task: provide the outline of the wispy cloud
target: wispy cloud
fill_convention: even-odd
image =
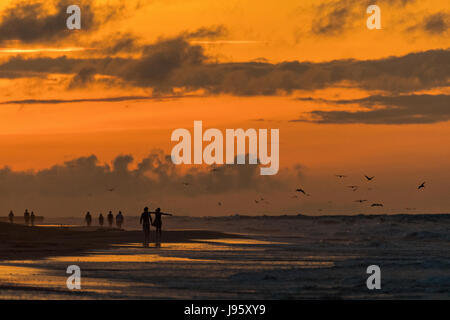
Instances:
[[[326,103],[336,105],[358,105],[366,108],[366,110],[350,111],[327,111],[317,110],[309,112],[306,117],[298,119],[291,120],[291,122],[310,122],[324,124],[349,124],[353,123],[368,124],[423,124],[450,121],[450,95],[413,95],[385,96],[370,96],[362,99],[340,100],[330,100],[318,99],[317,102]],[[316,99],[307,99],[311,101]]]

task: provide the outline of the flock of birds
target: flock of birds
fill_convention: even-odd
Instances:
[[[299,187],[295,189],[295,192],[303,195],[308,197],[311,196],[308,192],[306,192],[304,188]],[[254,200],[255,204],[265,203],[266,204],[270,204],[267,200],[262,197]],[[351,191],[356,192],[361,186],[355,185],[349,185],[345,186],[351,190]],[[368,183],[374,180],[375,176],[363,175]],[[370,207],[384,207],[383,203],[375,203],[375,202],[370,205]],[[342,174],[335,174],[336,178],[343,179],[349,176]],[[368,199],[358,199],[353,202],[363,203],[369,201]],[[425,188],[425,183],[427,182],[423,182],[416,188],[419,190]],[[190,182],[181,182],[186,187],[192,186]],[[214,167],[209,172],[218,172],[219,168]],[[111,192],[115,191],[115,188],[108,188],[105,190]],[[417,208],[406,207],[405,210],[414,210]],[[222,206],[223,204],[220,200],[217,204],[218,206]],[[298,198],[300,197],[296,194],[290,198]],[[368,190],[373,190],[369,186]],[[318,211],[322,211],[322,209],[318,209]],[[328,203],[332,203],[329,200]]]
[[[306,192],[304,188],[298,187],[294,191],[299,194],[294,194],[291,198],[297,198],[298,200],[300,194],[307,197],[312,196],[307,192]],[[262,203],[269,204],[269,202],[262,197],[254,200],[254,204],[258,204]],[[351,190],[351,191],[356,192],[361,186],[355,185],[349,185],[345,186]],[[370,182],[376,178],[374,176],[363,175],[367,182]],[[384,207],[383,203],[379,203],[373,202],[375,203],[371,203],[370,207]],[[336,178],[343,179],[349,176],[342,174],[335,174]],[[353,202],[362,203],[369,201],[368,199],[358,199]],[[425,182],[423,182],[416,188],[419,190],[425,188]],[[188,182],[181,182],[186,188],[192,184]],[[214,172],[220,171],[219,168],[214,168],[209,171]],[[416,208],[407,207],[405,210],[415,210]],[[222,206],[223,204],[220,200],[217,204],[218,206]],[[369,186],[368,190],[373,190]],[[322,209],[318,209],[318,211],[322,211]],[[330,203],[332,201],[327,201]]]
[[[361,186],[355,185],[348,185],[350,186],[346,186],[346,187],[351,189],[353,192],[357,191],[360,187]],[[295,192],[300,192],[306,196],[310,196],[310,194],[305,191],[305,190],[301,188],[297,188]],[[382,207],[385,206],[381,203],[373,203],[369,206],[372,207]],[[367,181],[368,182],[372,181],[375,177],[376,176],[370,176],[364,175],[364,176]],[[347,176],[342,174],[336,174],[335,176],[340,179],[347,178]],[[419,190],[425,188],[425,182],[423,182],[416,188]],[[359,200],[354,200],[354,202],[362,203],[368,201],[370,201],[366,199],[357,199]],[[409,207],[404,209],[408,210],[415,210],[415,208],[411,208],[410,209]],[[367,189],[371,191],[371,188]],[[319,211],[323,211],[320,208]]]

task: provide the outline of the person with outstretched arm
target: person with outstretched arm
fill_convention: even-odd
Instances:
[[[159,240],[161,239],[162,231],[162,215],[165,215],[172,216],[172,214],[168,213],[161,212],[161,210],[162,209],[158,208],[154,211],[156,212],[151,212],[151,214],[155,214],[155,218],[152,224],[156,229],[156,234],[157,238],[159,234]]]

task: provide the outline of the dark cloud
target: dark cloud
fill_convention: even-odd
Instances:
[[[321,35],[335,35],[340,33],[347,28],[349,23],[353,20],[355,14],[352,6],[349,6],[348,1],[341,1],[335,2],[331,5],[329,4],[322,4],[317,8],[318,12],[313,21],[311,30],[314,34]]]
[[[143,100],[141,101],[152,100],[159,100],[157,101],[166,100],[170,100],[189,97],[196,97],[193,95],[186,96],[182,95],[173,95],[169,96],[119,96],[115,97],[95,98],[69,99],[33,99],[15,100],[1,101],[0,105],[17,104],[22,105],[45,104],[62,104],[69,103],[92,102],[117,102],[132,101],[136,101]]]
[[[43,0],[39,1],[19,0],[14,2],[0,13],[0,43],[12,40],[17,40],[23,43],[48,43],[79,35],[79,32],[67,29],[66,21],[69,16],[66,11],[68,6],[75,4],[79,6],[81,10],[81,28],[80,32],[84,33],[95,30],[110,20],[120,17],[126,10],[126,5],[114,5],[102,4],[102,6],[97,7],[92,4],[92,1],[86,0],[70,1],[72,0]]]
[[[0,207],[3,209],[31,207],[44,215],[59,213],[59,215],[66,213],[81,212],[93,206],[107,208],[114,206],[133,208],[141,205],[141,201],[152,199],[161,199],[165,197],[177,198],[243,192],[254,192],[293,189],[302,169],[299,165],[291,169],[283,169],[275,176],[261,176],[259,165],[229,165],[217,166],[215,171],[193,167],[184,171],[173,164],[169,155],[165,155],[159,151],[154,151],[136,164],[131,155],[121,155],[115,158],[111,164],[101,164],[95,155],[70,160],[61,165],[55,165],[50,168],[34,172],[28,171],[14,171],[7,167],[0,169]]]
[[[82,79],[83,70],[89,70],[89,78],[96,74],[114,77],[121,82],[138,87],[151,88],[158,94],[172,94],[175,88],[180,88],[185,92],[202,89],[207,94],[229,94],[243,96],[288,94],[295,90],[312,90],[325,88],[346,82],[355,87],[371,90],[382,90],[392,93],[410,92],[449,85],[450,75],[450,50],[432,50],[410,54],[399,57],[391,57],[375,60],[340,60],[318,63],[293,61],[277,63],[259,62],[247,62],[225,63],[213,62],[204,52],[201,46],[190,44],[186,38],[180,37],[160,40],[154,44],[143,46],[141,58],[88,58],[80,59],[63,57],[53,58],[44,57],[30,58],[14,57],[0,65],[0,77],[15,77],[29,75],[57,73],[77,75],[78,80]]]
[[[414,32],[421,31],[433,36],[445,36],[450,28],[450,13],[446,12],[439,12],[427,16],[417,23],[411,26],[406,29],[407,32]]]
[[[67,0],[62,0],[34,2],[22,0],[15,2],[1,13],[0,32],[0,43],[9,40],[18,40],[25,43],[45,42],[57,40],[67,37],[73,34],[66,26],[66,20],[69,15],[66,12],[67,7],[73,3]],[[80,6],[82,13],[82,24],[83,30],[91,30],[96,24],[95,15],[91,5],[85,1]]]
[[[437,13],[429,16],[425,18],[423,25],[424,30],[429,33],[434,34],[442,34],[448,30],[449,30],[450,26],[450,14],[448,14],[441,12],[442,13]]]
[[[99,52],[108,55],[115,55],[119,53],[129,53],[140,52],[142,49],[139,38],[134,35],[130,33],[123,33],[119,32],[107,36],[103,39],[98,41],[94,41],[88,46],[96,51],[94,51],[95,53]]]
[[[337,105],[344,105],[355,104],[365,108],[368,110],[348,111],[321,111],[317,110],[309,113],[310,119],[300,119],[292,120],[292,122],[310,122],[326,124],[332,123],[337,124],[362,123],[367,124],[422,124],[450,121],[450,95],[442,95],[411,95],[389,96],[370,96],[362,99],[346,100],[318,100],[318,102],[330,103]]]
[[[209,27],[203,27],[191,32],[186,32],[183,34],[185,39],[214,39],[218,37],[225,36],[228,32],[225,26],[221,25],[217,25],[219,26]]]
[[[311,32],[316,35],[331,36],[336,36],[352,29],[353,26],[359,22],[362,22],[361,27],[365,28],[366,11],[365,9],[370,5],[375,4],[381,6],[381,7],[385,5],[390,6],[403,7],[411,3],[415,2],[415,0],[379,0],[375,3],[371,0],[340,0],[317,4],[315,8],[315,16],[314,16],[311,28]]]

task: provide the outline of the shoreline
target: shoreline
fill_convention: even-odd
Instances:
[[[116,229],[92,227],[53,227],[37,226],[33,227],[17,224],[13,224],[0,222],[0,261],[21,260],[31,260],[57,256],[65,256],[77,254],[81,254],[90,250],[99,249],[106,249],[115,244],[142,242],[143,238],[143,231],[127,231]],[[243,238],[243,236],[214,231],[198,230],[163,230],[162,243],[185,242],[194,242],[197,240],[227,238]],[[151,232],[151,239],[154,239],[154,229]]]

